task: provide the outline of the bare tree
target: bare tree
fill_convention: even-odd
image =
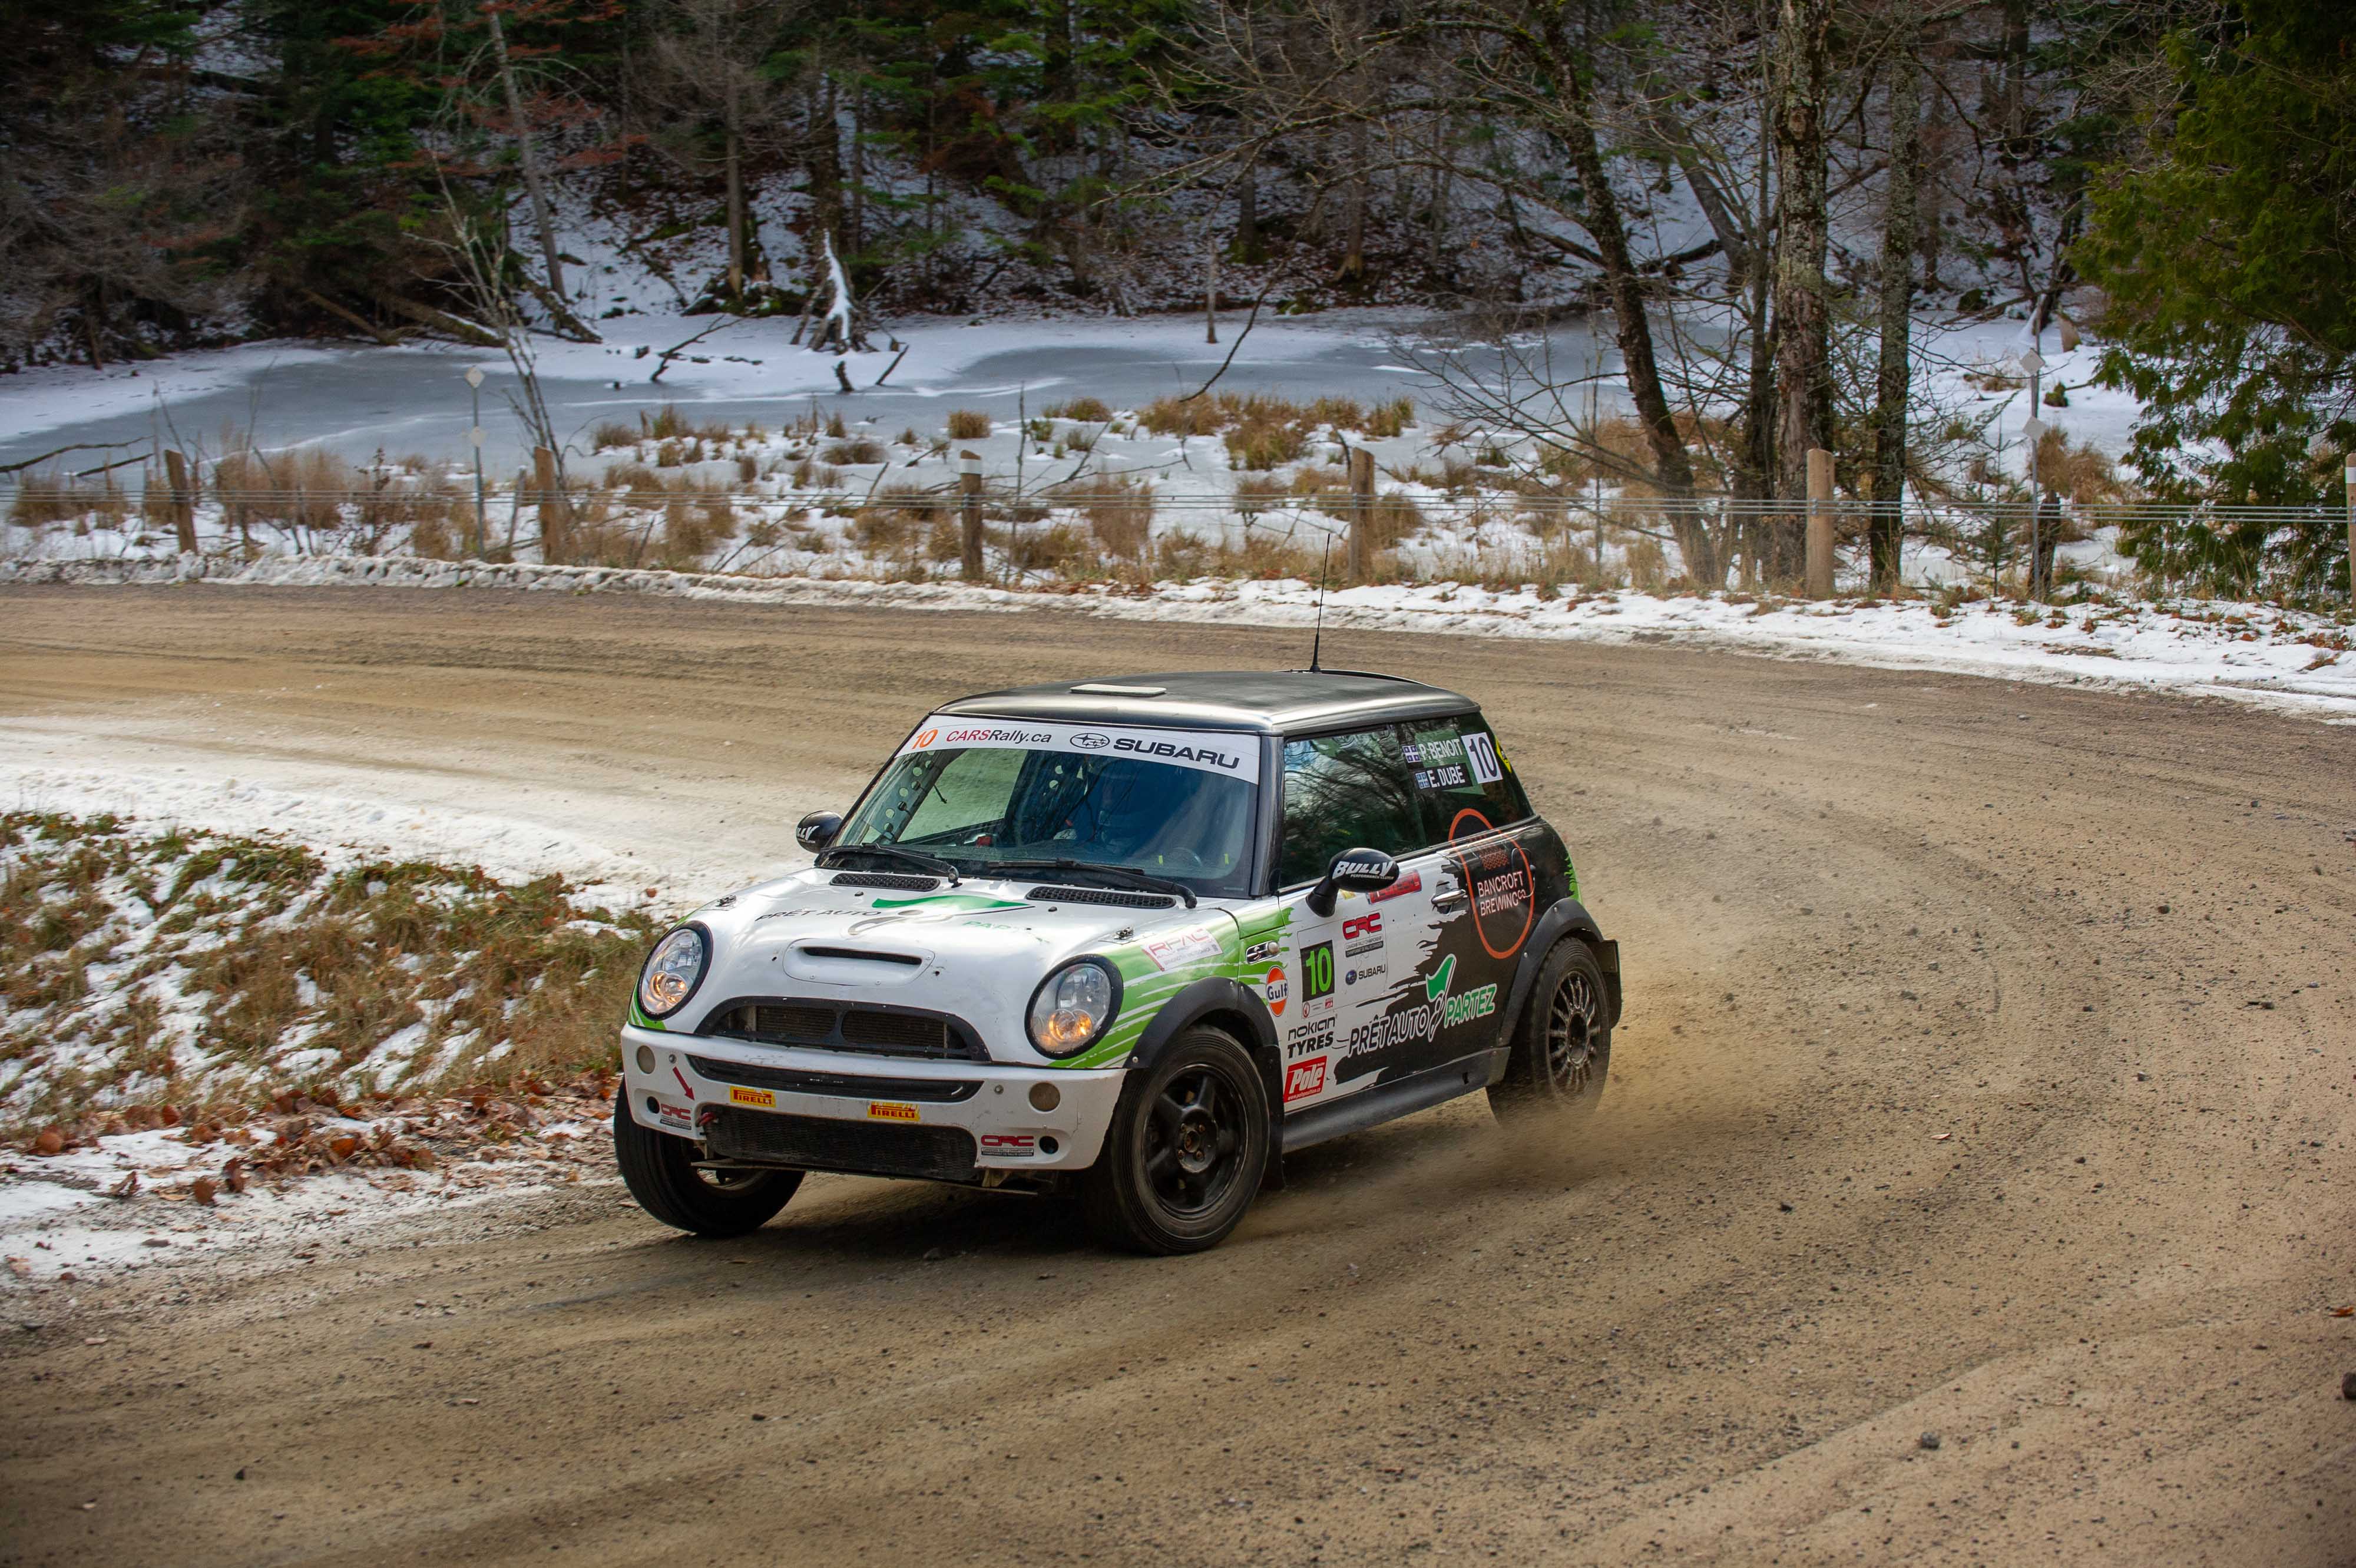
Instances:
[[[663,0],[645,85],[649,96],[676,118],[656,143],[683,166],[702,174],[718,172],[724,181],[728,233],[727,290],[732,300],[742,301],[749,269],[750,229],[746,164],[756,153],[781,148],[796,141],[786,94],[764,68],[784,34],[808,9],[801,0]]]

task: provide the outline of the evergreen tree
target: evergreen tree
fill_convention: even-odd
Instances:
[[[2238,0],[2216,24],[2177,33],[2166,46],[2177,95],[2153,130],[2153,157],[2097,187],[2080,263],[2109,294],[2104,380],[2135,393],[2145,406],[2129,456],[2162,497],[2296,505],[2335,499],[2340,454],[2356,446],[2356,8],[2296,0]],[[2345,536],[2335,520],[2280,534],[2272,525],[2150,529],[2133,540],[2149,567],[2246,590],[2276,576],[2310,589],[2344,579]]]

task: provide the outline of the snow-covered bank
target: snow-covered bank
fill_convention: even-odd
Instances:
[[[1438,583],[1339,589],[1324,597],[1325,625],[1345,630],[1417,632],[1627,644],[1647,643],[2086,686],[2223,697],[2334,722],[2356,722],[2356,659],[2344,619],[2262,606],[2206,601],[2140,602],[2104,596],[2046,609],[1995,600],[1812,603],[1729,595],[1658,595],[1620,591],[1558,597],[1534,586],[1502,592],[1470,585]],[[204,582],[260,587],[352,585],[646,594],[763,606],[896,608],[1003,614],[1063,613],[1115,618],[1309,628],[1318,614],[1317,594],[1301,580],[1164,582],[1142,590],[1088,584],[1060,591],[1027,591],[936,582],[908,583],[453,562],[406,557],[269,557],[241,570],[203,572]],[[182,580],[182,564],[158,561],[0,563],[0,584],[167,584]]]

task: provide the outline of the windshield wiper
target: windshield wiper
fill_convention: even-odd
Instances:
[[[990,864],[991,872],[1058,873],[1067,875],[1092,875],[1110,878],[1126,886],[1177,896],[1189,909],[1197,907],[1197,895],[1183,883],[1130,867],[1061,858],[1001,861]]]
[[[951,886],[958,886],[961,880],[958,867],[948,860],[892,845],[873,843],[830,847],[814,857],[814,864],[821,869],[832,869],[837,861],[833,857],[864,854],[899,861],[937,875],[945,875]]]

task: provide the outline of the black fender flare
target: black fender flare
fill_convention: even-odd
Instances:
[[[1574,898],[1564,898],[1552,905],[1538,920],[1516,966],[1504,1015],[1499,1044],[1511,1042],[1541,966],[1560,940],[1569,936],[1583,940],[1594,953],[1602,973],[1610,1015],[1608,1026],[1617,1027],[1622,1013],[1623,1000],[1617,942],[1605,939],[1593,917]]]
[[[1263,1185],[1281,1187],[1280,1153],[1282,1139],[1282,1057],[1277,1025],[1260,996],[1233,979],[1213,977],[1194,982],[1166,1001],[1143,1030],[1123,1066],[1143,1069],[1154,1066],[1177,1034],[1208,1017],[1238,1020],[1243,1026],[1241,1043],[1260,1071],[1269,1110],[1269,1153]]]

